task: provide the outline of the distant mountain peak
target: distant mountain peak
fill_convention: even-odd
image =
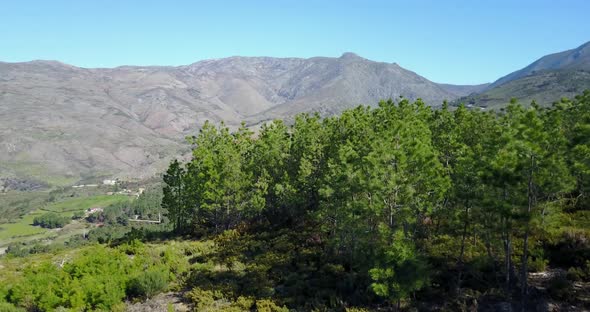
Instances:
[[[575,52],[575,57],[579,57],[583,55],[587,55],[590,54],[590,41],[586,43],[574,50],[576,53]]]
[[[20,64],[27,65],[25,64],[37,65],[50,66],[69,67],[76,67],[59,61],[54,60],[50,60],[36,59],[38,60],[34,60],[22,62],[17,62],[13,64]]]
[[[366,60],[355,53],[351,52],[344,52],[340,57],[340,59],[360,60]]]

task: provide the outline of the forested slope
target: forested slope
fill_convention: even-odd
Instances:
[[[370,310],[430,310],[465,311],[475,309],[501,310],[507,307],[529,310],[559,308],[582,311],[589,308],[588,296],[590,273],[590,220],[588,192],[590,185],[590,91],[570,100],[564,99],[549,109],[512,103],[499,113],[461,108],[455,110],[430,108],[420,101],[382,101],[376,108],[358,107],[326,119],[311,115],[299,115],[291,127],[278,120],[264,126],[256,136],[244,126],[235,132],[207,122],[197,136],[187,138],[193,147],[192,158],[188,163],[173,162],[165,174],[162,205],[167,212],[165,225],[141,229],[136,228],[118,238],[107,239],[113,248],[96,247],[105,260],[88,261],[81,255],[66,257],[62,264],[46,260],[43,266],[35,264],[19,273],[12,268],[0,287],[0,299],[30,310],[63,308],[109,309],[120,306],[121,300],[142,300],[168,288],[182,295],[197,311],[257,311]],[[105,274],[118,276],[114,298],[95,295],[90,291],[75,296],[57,289]],[[149,247],[139,240],[202,240],[198,242],[168,242]],[[106,259],[120,259],[121,267]],[[528,275],[539,271],[546,275]],[[550,276],[541,282],[538,276]]]

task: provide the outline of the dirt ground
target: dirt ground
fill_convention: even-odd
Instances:
[[[186,303],[183,298],[182,294],[171,292],[160,294],[144,302],[132,303],[127,304],[127,311],[132,312],[137,312],[150,311],[159,312],[161,311],[166,312],[170,311],[181,312],[185,312],[192,311],[191,306]]]

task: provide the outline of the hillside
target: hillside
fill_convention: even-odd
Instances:
[[[473,85],[463,85],[443,84],[439,84],[440,87],[453,94],[459,97],[465,96],[469,95],[473,93],[478,93],[483,91],[487,89],[490,84],[488,83],[483,83],[485,84]]]
[[[551,109],[510,104],[507,114],[462,108],[433,110],[418,101],[382,101],[377,108],[352,108],[323,122],[318,116],[300,116],[291,129],[279,120],[262,128],[256,137],[246,130],[231,132],[226,126],[207,123],[192,140],[192,160],[171,163],[160,184],[141,186],[143,191],[127,183],[112,186],[68,187],[52,191],[38,209],[0,225],[0,276],[0,311],[265,311],[269,312],[312,311],[587,311],[590,307],[590,203],[587,193],[590,177],[587,153],[590,148],[590,90]],[[139,190],[136,197],[124,191],[130,188]]]
[[[487,108],[498,108],[506,105],[513,98],[526,105],[530,104],[533,100],[542,106],[548,106],[564,97],[571,98],[585,90],[590,89],[590,71],[578,70],[553,70],[541,72],[515,80],[506,83],[478,94],[474,94],[459,99],[455,102]]]
[[[590,70],[590,41],[576,48],[565,51],[544,56],[524,68],[502,77],[490,85],[487,89],[491,89],[501,85],[539,72],[551,70]]]
[[[509,74],[497,80],[478,92],[466,95],[454,101],[455,104],[463,103],[486,108],[497,108],[505,105],[513,98],[525,104],[530,104],[534,99],[540,106],[549,106],[554,102],[564,97],[572,97],[590,88],[590,41],[578,48],[548,55],[541,58],[522,69]]]
[[[252,125],[273,118],[287,118],[299,112],[319,112],[323,115],[330,115],[360,104],[375,104],[381,99],[396,98],[402,95],[411,99],[422,98],[430,105],[439,105],[444,100],[457,98],[455,94],[424,78],[395,64],[373,62],[351,53],[346,53],[338,58],[316,57],[311,59],[256,57],[235,57],[203,61],[180,67],[124,67],[93,69],[81,68],[53,61],[37,61],[22,63],[0,63],[0,177],[13,179],[36,180],[55,185],[71,184],[80,179],[114,175],[125,178],[140,178],[152,176],[161,170],[172,158],[189,150],[183,142],[186,135],[195,133],[207,119],[217,123],[223,121],[231,127],[236,127],[243,120]]]

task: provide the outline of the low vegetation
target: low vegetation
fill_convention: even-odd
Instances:
[[[173,161],[164,179],[165,183],[163,204],[176,232],[199,236],[237,231],[236,235],[259,233],[261,227],[266,231],[295,230],[302,238],[289,237],[289,249],[306,248],[308,244],[318,244],[310,253],[322,260],[303,262],[319,271],[330,268],[342,276],[326,285],[332,285],[330,297],[319,299],[316,307],[339,308],[351,305],[379,305],[400,308],[431,299],[432,292],[461,294],[465,288],[480,292],[496,289],[507,301],[522,306],[530,306],[528,273],[555,264],[556,248],[571,255],[560,265],[581,266],[587,257],[589,231],[583,227],[566,228],[572,215],[583,216],[578,224],[587,222],[590,169],[590,91],[571,100],[563,99],[548,110],[533,104],[525,108],[514,101],[499,113],[470,110],[462,106],[451,112],[445,104],[441,110],[433,110],[420,101],[382,101],[376,109],[359,107],[332,118],[321,119],[317,116],[299,115],[290,127],[278,121],[263,126],[256,138],[245,126],[232,134],[227,128],[205,124],[197,137],[188,138],[193,147],[193,159],[185,164]],[[291,267],[280,272],[301,272],[304,267]],[[306,287],[314,290],[312,298],[322,292],[305,282]],[[287,257],[287,250],[279,250],[275,257]],[[239,259],[248,250],[224,259]],[[320,280],[328,282],[330,274],[325,271]],[[336,280],[345,281],[346,287],[336,287]],[[579,241],[574,245],[565,242],[574,237]],[[292,307],[300,306],[303,302],[289,302]],[[257,280],[247,285],[265,285]],[[247,248],[245,242],[235,248]]]
[[[51,213],[46,213],[40,216],[33,219],[33,225],[51,229],[56,228],[60,228],[66,225],[70,220],[69,218],[65,217],[53,212],[49,212]]]
[[[45,204],[49,193],[40,191],[29,192],[13,191],[9,191],[4,193],[0,193],[0,210],[2,213],[0,216],[0,224],[9,223],[19,219],[32,210]]]

